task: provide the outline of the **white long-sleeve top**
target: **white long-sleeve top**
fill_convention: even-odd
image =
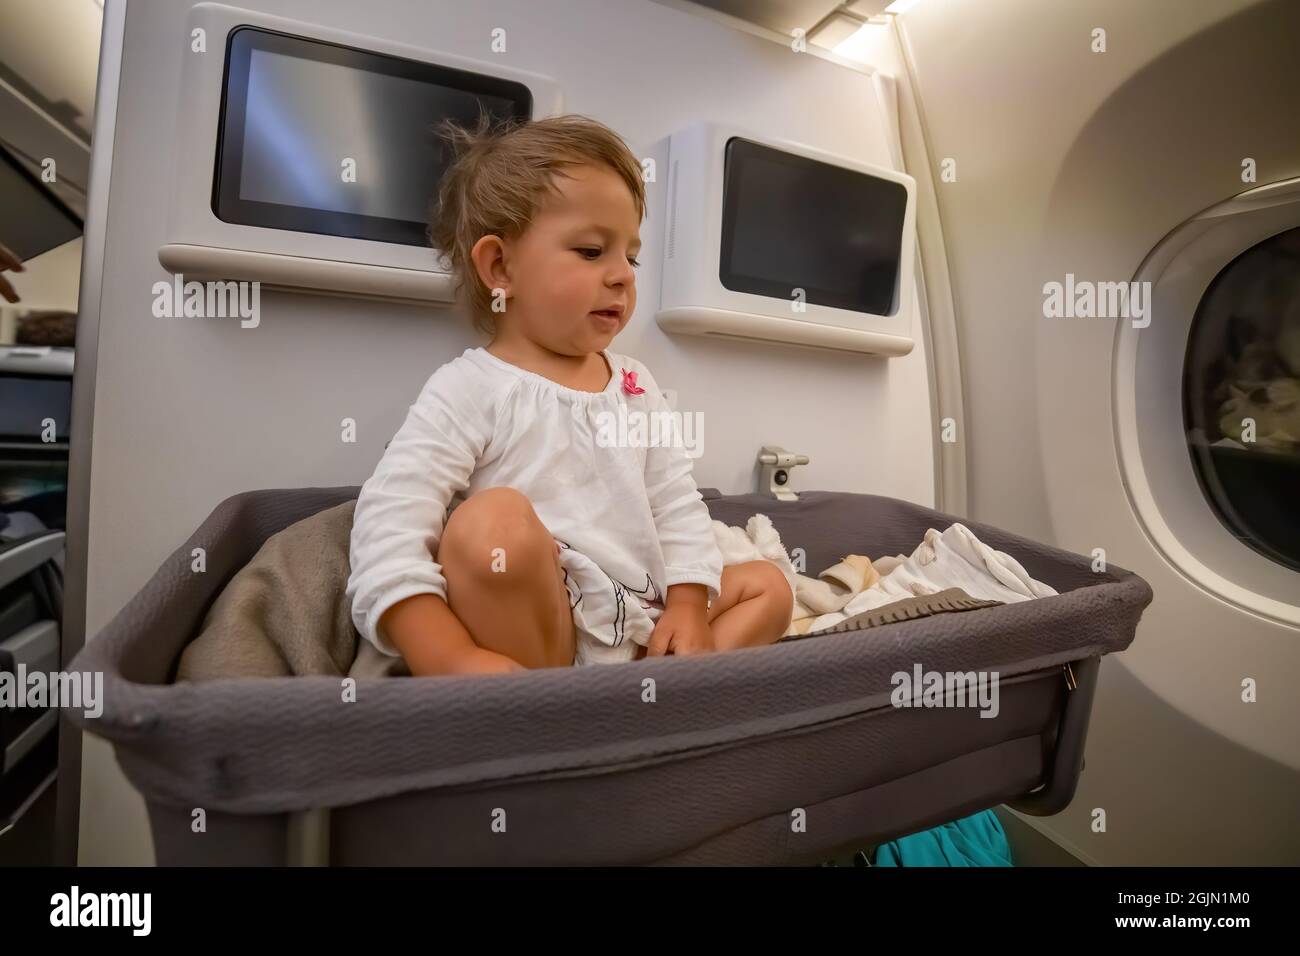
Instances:
[[[427,381],[358,497],[350,542],[351,573],[346,588],[356,630],[385,654],[398,655],[377,624],[386,609],[413,595],[432,592],[446,600],[446,582],[435,556],[449,509],[484,488],[508,486],[525,494],[549,533],[593,560],[609,577],[643,592],[647,574],[661,597],[675,583],[705,584],[710,601],[719,595],[722,564],[709,513],[692,477],[693,457],[683,441],[670,441],[650,426],[640,433],[635,422],[673,412],[650,372],[634,358],[604,350],[613,377],[600,394],[571,389],[475,347],[437,369]],[[634,387],[623,372],[635,372]]]

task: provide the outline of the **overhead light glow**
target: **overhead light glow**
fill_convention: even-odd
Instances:
[[[852,59],[864,59],[863,51],[873,37],[872,30],[889,22],[882,16],[886,14],[899,15],[916,6],[921,0],[893,0],[879,15],[862,24],[853,34],[840,41],[832,48],[834,53]]]

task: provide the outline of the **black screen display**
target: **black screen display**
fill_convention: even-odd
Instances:
[[[233,31],[228,45],[221,125],[213,198],[213,213],[226,222],[414,245],[427,245],[426,229],[449,156],[434,128],[447,117],[472,127],[484,111],[497,120],[531,117],[532,97],[526,86],[513,81],[246,27]]]
[[[41,442],[46,430],[44,424],[47,419],[52,421],[55,442],[68,442],[71,413],[72,383],[70,378],[0,374],[0,438],[21,440],[27,442]]]
[[[735,136],[726,146],[720,268],[720,282],[729,290],[793,300],[795,289],[803,289],[808,303],[881,315],[891,314],[898,275],[907,193],[902,184],[782,151]]]

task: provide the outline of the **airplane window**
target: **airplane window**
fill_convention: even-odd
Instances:
[[[1300,509],[1295,507],[1296,490],[1300,488],[1300,228],[1294,228],[1256,244],[1228,264],[1211,282],[1194,315],[1184,367],[1184,414],[1189,448],[1201,488],[1221,521],[1243,544],[1288,567],[1300,572]]]

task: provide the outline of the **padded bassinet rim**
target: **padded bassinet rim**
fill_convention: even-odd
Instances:
[[[177,657],[176,635],[154,634],[168,599],[181,600],[197,586],[188,570],[193,547],[210,546],[233,527],[255,521],[256,509],[279,509],[291,521],[357,495],[359,487],[247,491],[226,499],[73,663],[74,669],[104,671],[104,713],[97,719],[70,711],[73,722],[113,743],[125,773],[148,800],[236,813],[272,813],[353,804],[411,790],[505,783],[542,774],[624,772],[644,762],[685,758],[710,750],[857,714],[889,719],[890,674],[921,662],[928,670],[997,670],[1004,679],[1127,648],[1151,592],[1142,578],[1112,564],[1096,584],[1034,601],[948,615],[941,630],[913,621],[713,656],[648,660],[615,667],[547,670],[520,675],[360,680],[356,703],[342,704],[338,677],[239,679],[172,685],[127,679],[123,671],[157,671],[159,653]],[[964,520],[983,541],[1013,554],[1033,552],[1075,567],[1086,559]],[[916,523],[919,529],[956,518],[893,499],[854,495]],[[655,706],[640,704],[641,680],[653,676],[661,690]],[[775,513],[783,503],[764,498],[762,510]],[[601,744],[588,744],[593,725],[601,727]],[[225,582],[208,580],[209,602]],[[747,496],[735,497],[736,507],[748,510]]]

